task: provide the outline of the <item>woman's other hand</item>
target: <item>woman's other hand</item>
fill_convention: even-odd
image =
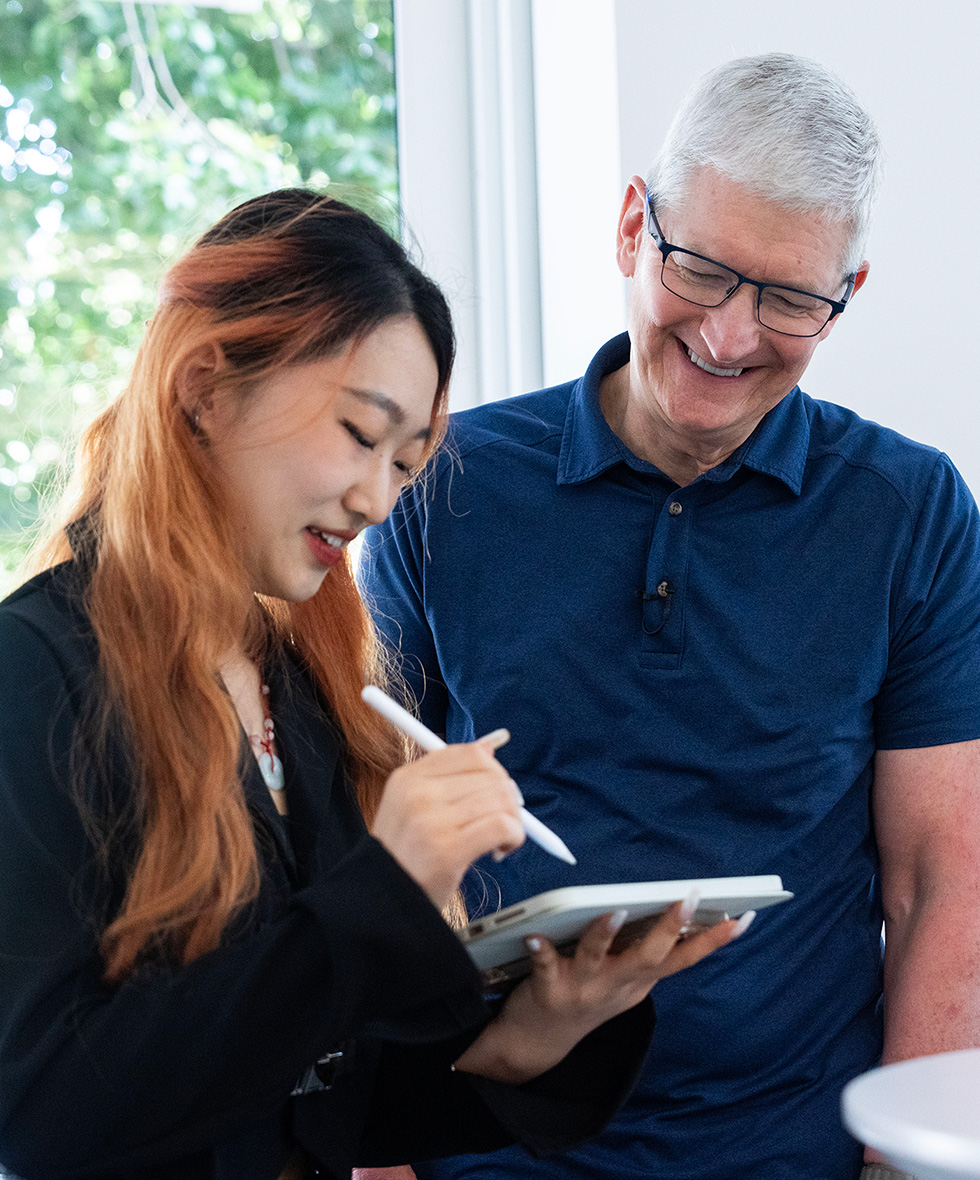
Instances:
[[[473,743],[446,746],[396,770],[388,779],[371,831],[441,910],[449,903],[470,864],[488,852],[508,853],[523,844],[524,834],[519,811],[521,797],[516,785],[492,752],[507,739],[506,731],[498,731]]]
[[[562,956],[546,938],[534,935],[527,940],[533,963],[532,975],[512,991],[499,1015],[456,1062],[456,1068],[515,1084],[523,1083],[553,1067],[589,1032],[640,1002],[659,980],[689,967],[741,934],[755,916],[750,912],[738,920],[727,920],[685,937],[697,903],[696,894],[671,906],[642,939],[617,953],[609,953],[626,913],[622,911],[598,917],[586,928],[573,956]]]

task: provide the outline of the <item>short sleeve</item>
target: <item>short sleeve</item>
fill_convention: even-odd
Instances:
[[[938,457],[914,530],[906,564],[893,595],[888,669],[875,705],[876,746],[883,749],[917,748],[980,738],[980,514],[968,487],[947,457]]]

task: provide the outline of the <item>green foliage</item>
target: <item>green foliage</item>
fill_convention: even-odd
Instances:
[[[205,228],[247,197],[289,184],[340,185],[339,195],[372,208],[394,210],[397,196],[391,0],[220,0],[220,6],[105,0],[0,0],[0,217],[5,239],[0,261],[0,591],[25,551],[32,526],[61,476],[79,430],[124,384],[163,269]]]

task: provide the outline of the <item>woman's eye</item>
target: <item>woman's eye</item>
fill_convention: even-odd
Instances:
[[[358,445],[370,450],[373,450],[376,444],[365,436],[354,424],[348,421],[344,421],[343,426]]]
[[[415,473],[415,468],[413,465],[400,461],[395,461],[394,466],[406,479],[410,479]]]

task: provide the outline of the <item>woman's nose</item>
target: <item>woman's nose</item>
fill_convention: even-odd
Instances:
[[[350,484],[343,498],[345,508],[369,524],[378,524],[388,517],[402,485],[384,470],[381,464],[372,464],[369,470],[355,481]]]

